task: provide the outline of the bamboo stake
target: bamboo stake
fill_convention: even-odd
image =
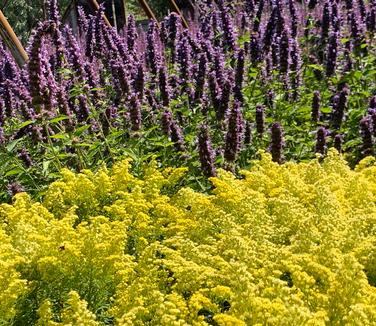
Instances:
[[[20,67],[24,65],[28,60],[28,56],[22,44],[13,30],[6,18],[0,9],[0,35],[3,40],[11,52],[17,63]]]
[[[175,0],[169,0],[170,7],[172,11],[176,12],[181,18],[183,26],[186,28],[190,27],[189,26],[186,20],[176,3]]]
[[[127,5],[126,0],[123,0],[123,12],[124,10],[123,14],[124,12],[125,26],[126,26],[128,22],[127,19]]]
[[[148,4],[146,0],[139,0],[139,2],[142,7],[148,18],[154,20],[156,23],[159,28],[159,23],[156,17]]]
[[[112,9],[113,21],[115,29],[118,30],[117,18],[116,13],[117,15],[115,5],[115,0],[112,0]]]
[[[96,10],[100,10],[98,9],[100,8],[98,2],[95,0],[89,0],[90,5]],[[103,14],[103,17],[106,23],[109,27],[112,27],[111,23],[110,23],[105,14]]]

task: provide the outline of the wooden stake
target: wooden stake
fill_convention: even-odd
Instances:
[[[96,10],[100,10],[98,9],[100,8],[98,2],[95,0],[90,0],[88,1],[91,6]],[[103,14],[103,17],[106,23],[109,27],[112,27],[111,23],[110,23],[105,14]]]
[[[117,21],[117,15],[115,5],[115,0],[112,0],[112,9],[113,21],[115,29],[118,30]]]
[[[28,56],[22,44],[15,33],[1,10],[0,11],[0,35],[3,40],[15,59],[18,65],[21,67],[28,61]]]
[[[127,5],[126,0],[123,0],[123,7],[124,13],[125,25],[123,26],[127,26],[128,21],[126,20],[128,19],[127,14]]]
[[[172,11],[177,13],[181,18],[183,26],[186,28],[190,27],[189,26],[185,18],[181,12],[175,1],[176,0],[169,0],[170,7]]]
[[[154,20],[156,23],[159,28],[159,23],[156,17],[148,4],[146,0],[139,0],[139,2],[142,7],[148,18]]]

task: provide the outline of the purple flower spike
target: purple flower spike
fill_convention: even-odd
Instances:
[[[162,114],[161,119],[162,129],[165,135],[170,136],[171,134],[172,115],[172,114],[169,110],[165,110]]]
[[[370,100],[369,101],[369,108],[371,109],[375,109],[376,111],[376,96],[372,96]]]
[[[127,47],[129,51],[134,51],[135,49],[135,43],[137,38],[137,34],[136,23],[133,15],[129,15],[128,17],[127,32],[126,37],[127,43]]]
[[[244,136],[244,145],[248,145],[250,144],[252,140],[252,136],[251,131],[252,133],[251,124],[249,121],[246,121]]]
[[[242,144],[244,124],[243,118],[241,110],[240,102],[236,101],[232,110],[229,117],[228,126],[228,130],[226,135],[224,155],[225,159],[229,162],[235,162],[236,156],[240,150]]]
[[[165,107],[168,107],[170,102],[170,89],[168,83],[168,79],[166,70],[164,66],[161,66],[159,70],[159,85],[162,102]]]
[[[297,13],[294,2],[293,0],[289,0],[289,8],[291,19],[291,36],[294,40],[297,36],[298,26],[299,23]]]
[[[52,21],[57,25],[60,25],[61,23],[61,19],[59,11],[58,2],[57,0],[48,0],[47,3],[47,5],[48,19]]]
[[[329,42],[327,52],[326,73],[328,77],[332,76],[335,72],[337,63],[336,64],[337,58],[338,38],[338,33],[336,32],[332,32],[329,38]]]
[[[243,97],[242,90],[243,86],[244,70],[244,49],[240,49],[238,52],[237,57],[237,63],[235,79],[234,94],[234,99],[242,103],[243,101]]]
[[[271,143],[269,148],[269,152],[270,150],[272,156],[272,160],[277,163],[282,163],[282,152],[284,145],[283,135],[283,131],[281,125],[277,122],[276,122],[272,124],[271,129]]]
[[[360,133],[362,140],[362,146],[361,153],[363,157],[370,156],[374,154],[373,145],[372,132],[372,128],[371,121],[369,116],[365,116],[360,122]]]
[[[233,25],[232,19],[229,13],[227,8],[224,6],[223,1],[218,1],[218,6],[220,10],[224,36],[224,39],[227,47],[230,51],[234,51],[236,48],[236,36]]]
[[[347,107],[348,98],[349,94],[349,90],[347,86],[345,86],[341,91],[339,95],[338,100],[334,107],[334,109],[332,115],[332,125],[334,129],[339,129],[341,126],[345,115],[345,111]]]
[[[149,24],[149,26],[147,34],[147,42],[146,57],[148,65],[152,74],[156,75],[158,71],[158,69],[160,62],[160,58],[156,42],[156,32],[157,28],[156,24],[152,19]]]
[[[129,103],[130,118],[132,126],[132,130],[135,131],[139,131],[141,128],[141,106],[138,97],[134,94],[130,96]]]
[[[372,123],[373,134],[376,138],[376,109],[369,109],[368,111],[370,118],[370,119]]]
[[[208,126],[204,124],[200,126],[198,138],[198,148],[201,167],[205,176],[210,177],[216,177],[216,169],[214,163],[215,155],[212,147],[212,143],[210,138]]]
[[[134,90],[139,96],[140,101],[142,102],[144,95],[145,76],[143,64],[143,62],[144,61],[140,60],[137,66],[137,71],[134,80]]]
[[[174,143],[175,149],[180,152],[184,152],[186,149],[184,139],[183,132],[181,128],[175,120],[172,120],[171,123],[171,139]]]
[[[320,93],[319,91],[315,91],[313,94],[312,106],[311,117],[312,122],[318,123],[320,116],[320,108],[321,98]]]
[[[216,116],[219,121],[224,120],[227,116],[229,108],[229,103],[230,101],[232,82],[228,79],[227,78],[223,84],[223,87],[221,95],[220,104],[218,109],[216,112]]]
[[[78,24],[80,31],[81,34],[85,34],[87,32],[89,24],[89,22],[82,6],[79,6],[78,9]]]
[[[82,122],[87,120],[90,114],[90,111],[88,103],[86,96],[82,95],[81,94],[78,98],[79,103],[77,111],[77,118],[79,122]]]
[[[259,138],[262,138],[263,135],[265,130],[265,110],[263,106],[259,105],[257,105],[256,108],[256,128]]]
[[[206,55],[202,53],[199,57],[198,69],[196,79],[196,84],[195,93],[194,97],[196,102],[200,100],[202,97],[204,93],[204,89],[206,76],[207,70],[207,64]]]
[[[318,153],[322,155],[325,155],[326,151],[326,147],[327,147],[326,143],[327,131],[324,127],[321,127],[317,130],[316,139],[315,153]]]
[[[28,151],[24,148],[23,148],[19,151],[18,155],[18,158],[24,163],[27,168],[31,167],[33,164],[32,160]]]
[[[47,35],[52,34],[55,28],[53,23],[47,21],[39,24],[34,34],[29,50],[29,57],[30,57],[28,66],[30,91],[32,97],[33,105],[37,106],[37,110],[40,110],[39,106],[42,104],[43,97],[41,87],[44,81],[43,80],[44,75],[43,72],[44,67],[41,58],[42,44],[43,38]]]
[[[280,72],[285,75],[288,71],[289,67],[289,40],[288,35],[286,30],[283,30],[282,35],[280,41],[279,58]]]
[[[221,102],[220,104],[222,94],[221,89],[220,89],[217,81],[216,74],[215,72],[211,72],[209,75],[209,87],[212,104],[216,112],[218,112],[219,111],[221,107]]]
[[[340,153],[342,152],[343,136],[341,134],[337,134],[336,136],[335,134],[334,141],[334,148]]]

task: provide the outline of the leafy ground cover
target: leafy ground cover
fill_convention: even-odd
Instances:
[[[376,215],[376,162],[374,158],[363,159],[353,171],[336,151],[330,151],[324,162],[316,159],[306,163],[275,164],[269,154],[265,154],[237,179],[230,171],[218,170],[218,177],[210,179],[214,187],[210,196],[176,184],[187,172],[185,168],[159,170],[154,161],[144,168],[141,178],[130,173],[130,161],[119,162],[110,170],[103,168],[95,174],[87,170],[79,174],[63,169],[62,179],[51,184],[42,202],[35,202],[25,193],[16,194],[14,203],[0,205],[0,300],[0,323],[8,325],[236,325],[374,325],[376,321],[375,219]]]
[[[47,184],[58,177],[60,168],[66,166],[77,171],[85,168],[96,169],[103,163],[111,165],[120,158],[131,157],[136,171],[154,155],[161,166],[186,166],[190,170],[184,182],[205,192],[208,188],[207,176],[215,176],[219,166],[235,172],[247,167],[260,149],[270,150],[275,161],[306,161],[318,154],[325,155],[328,146],[335,146],[353,166],[362,158],[375,152],[374,138],[376,130],[375,69],[375,49],[374,40],[376,7],[374,2],[352,1],[325,1],[319,6],[316,2],[274,1],[241,1],[237,4],[220,0],[216,2],[198,2],[197,16],[188,30],[183,29],[178,16],[171,14],[158,25],[151,21],[147,31],[137,30],[134,19],[130,16],[127,28],[119,34],[105,25],[100,10],[94,18],[80,14],[80,35],[74,36],[69,28],[61,24],[55,0],[49,2],[49,20],[39,24],[28,46],[30,61],[20,70],[5,51],[1,50],[0,71],[0,174],[0,195],[3,201],[23,188],[35,195],[42,195]]]

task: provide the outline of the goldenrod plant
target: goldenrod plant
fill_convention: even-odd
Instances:
[[[79,175],[64,169],[62,179],[50,186],[42,202],[35,202],[25,193],[16,194],[13,204],[0,205],[1,228],[0,233],[0,324],[39,325],[238,325],[376,325],[376,159],[365,158],[353,171],[336,151],[330,150],[326,159],[318,158],[306,163],[275,164],[269,154],[262,154],[261,159],[253,162],[251,170],[242,171],[243,179],[220,169],[217,177],[211,179],[214,189],[208,194],[198,193],[191,189],[175,187],[186,170],[181,168],[160,170],[155,162],[150,163],[137,178],[131,173],[129,160],[119,162],[110,170],[103,168],[98,172],[83,171]]]

